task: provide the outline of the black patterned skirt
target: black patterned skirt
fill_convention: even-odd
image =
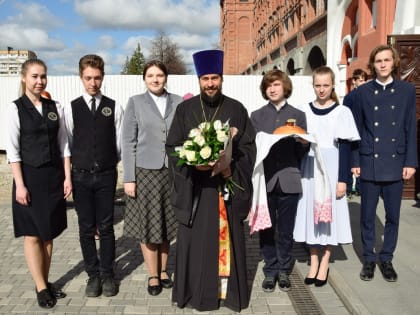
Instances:
[[[164,241],[170,241],[176,238],[176,230],[177,224],[173,210],[170,203],[170,189],[168,169],[164,168],[157,170],[151,170],[136,167],[136,198],[126,197],[126,204],[124,222],[124,236],[137,239],[142,243],[146,243],[160,244]]]

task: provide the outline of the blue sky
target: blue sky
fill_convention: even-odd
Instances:
[[[95,53],[100,55],[106,60],[106,74],[118,74],[127,56],[131,56],[139,42],[146,59],[149,53],[150,41],[154,39],[159,30],[164,31],[179,47],[185,61],[188,65],[192,64],[192,53],[199,50],[213,48],[219,43],[219,29],[220,13],[219,1],[213,0],[53,0],[37,1],[15,0],[0,0],[0,49],[27,49],[35,51],[38,57],[46,62],[48,66],[48,73],[54,75],[77,74],[78,61],[84,54]]]

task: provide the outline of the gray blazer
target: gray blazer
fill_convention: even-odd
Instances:
[[[157,106],[148,92],[130,97],[125,110],[122,129],[122,137],[121,142],[123,170],[123,182],[135,182],[135,171],[136,167],[148,169],[160,169],[164,166],[168,167],[165,149],[166,137],[174,116],[175,110],[177,105],[183,101],[182,97],[171,93],[167,93],[167,102],[166,111],[163,118]]]

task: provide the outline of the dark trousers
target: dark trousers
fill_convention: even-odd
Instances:
[[[360,220],[361,226],[361,232],[363,247],[363,254],[365,262],[376,262],[375,245],[375,228],[376,212],[379,196],[382,196],[385,209],[385,221],[383,246],[379,254],[380,262],[391,261],[397,244],[401,202],[402,196],[403,184],[402,180],[389,182],[380,182],[368,181],[361,179],[361,216]]]
[[[291,252],[293,244],[293,234],[299,194],[289,194],[276,192],[276,193],[268,193],[268,203],[270,216],[272,224],[271,228],[263,230],[259,232],[260,240],[260,248],[265,263],[263,270],[265,276],[277,277],[281,272],[289,273],[291,268],[292,262]]]
[[[117,177],[117,171],[114,169],[96,173],[91,173],[81,170],[72,169],[72,174],[74,202],[78,218],[80,243],[86,271],[90,277],[99,275],[104,276],[113,276],[113,270],[115,258],[115,239],[113,223],[114,215],[114,201]],[[94,237],[97,228],[99,230],[100,238],[100,246],[99,261]]]

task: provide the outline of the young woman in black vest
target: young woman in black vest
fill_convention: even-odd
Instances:
[[[16,237],[24,236],[24,252],[28,267],[34,281],[39,306],[45,308],[51,308],[55,306],[57,298],[62,298],[67,295],[47,281],[51,262],[53,244],[53,239],[60,235],[67,227],[66,207],[65,200],[70,194],[72,190],[70,171],[70,155],[63,117],[63,110],[60,104],[40,96],[47,84],[47,68],[44,62],[38,59],[32,59],[27,61],[22,65],[21,78],[23,95],[12,103],[8,109],[6,149],[13,176],[13,216],[14,232]]]

